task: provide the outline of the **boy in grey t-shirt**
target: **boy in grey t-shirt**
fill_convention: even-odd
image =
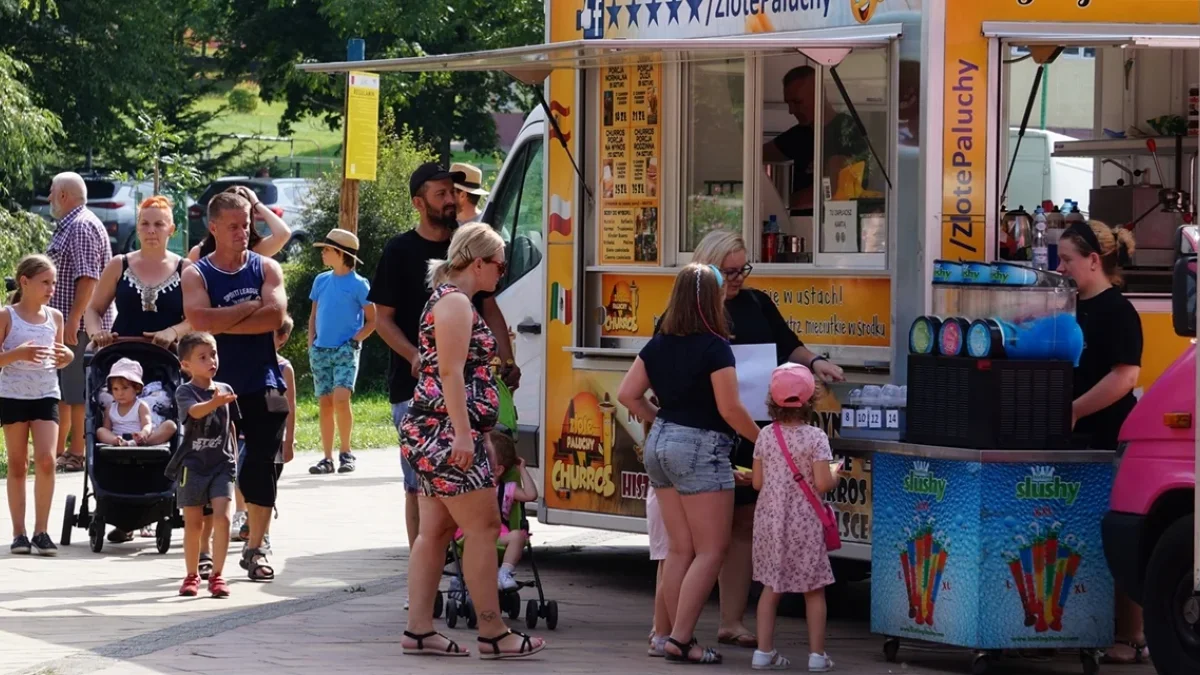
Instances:
[[[177,471],[176,503],[183,509],[185,525],[185,560],[187,573],[179,595],[197,596],[200,579],[200,555],[205,505],[211,505],[214,534],[213,552],[207,588],[214,597],[227,597],[229,592],[222,575],[229,544],[230,515],[229,508],[234,492],[236,434],[234,424],[238,417],[236,396],[229,385],[212,381],[219,365],[215,340],[209,333],[190,333],[180,341],[179,354],[184,371],[191,377],[190,381],[179,386],[175,393],[180,423],[184,431],[182,443],[168,466],[168,476]]]

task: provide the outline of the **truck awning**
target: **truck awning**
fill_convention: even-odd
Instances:
[[[297,64],[299,70],[316,73],[362,72],[483,71],[503,71],[521,81],[532,84],[544,80],[554,69],[585,69],[628,64],[632,61],[664,63],[669,62],[688,62],[742,58],[748,53],[759,55],[782,55],[802,52],[827,65],[834,65],[854,48],[882,47],[902,35],[901,23],[885,24],[738,36],[676,39],[605,39],[579,40],[464,53],[375,60]]]
[[[1008,42],[1025,46],[1128,46],[1162,48],[1200,48],[1200,26],[1175,24],[1092,23],[1015,22],[982,22],[982,32],[985,37],[1003,39]]]

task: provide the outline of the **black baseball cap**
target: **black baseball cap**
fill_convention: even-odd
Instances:
[[[410,196],[415,197],[423,185],[429,181],[451,179],[455,182],[464,182],[466,177],[464,172],[452,172],[447,170],[435,162],[428,162],[418,167],[412,174],[410,178]]]

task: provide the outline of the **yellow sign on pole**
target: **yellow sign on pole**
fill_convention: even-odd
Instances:
[[[380,79],[378,75],[361,72],[350,72],[347,93],[346,136],[344,159],[344,178],[348,180],[361,180],[372,181],[376,179],[378,148],[378,127],[380,96]]]

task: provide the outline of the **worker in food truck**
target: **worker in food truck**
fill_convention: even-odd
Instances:
[[[1074,280],[1078,287],[1076,318],[1084,336],[1084,350],[1073,376],[1074,390],[1072,408],[1073,430],[1089,437],[1088,447],[1116,451],[1119,429],[1137,402],[1133,394],[1139,375],[1143,345],[1142,327],[1137,311],[1118,287],[1121,282],[1120,268],[1130,261],[1135,245],[1132,233],[1121,227],[1115,229],[1097,220],[1073,222],[1061,235],[1058,246],[1059,262],[1058,271]],[[1140,663],[1146,655],[1141,608],[1118,590],[1116,614],[1116,643],[1105,653],[1105,661],[1112,663]]]
[[[731,344],[775,344],[779,366],[789,361],[807,366],[823,382],[844,381],[843,370],[825,357],[810,351],[791,329],[770,297],[761,291],[743,286],[753,267],[748,263],[745,243],[740,235],[725,231],[713,231],[703,238],[693,254],[693,262],[715,265],[724,277],[725,307],[731,326]],[[757,639],[743,624],[751,584],[752,566],[751,554],[753,523],[757,495],[748,472],[735,471],[735,508],[732,539],[719,579],[720,610],[721,620],[718,635],[719,642],[749,648],[757,645]],[[740,437],[730,458],[734,466],[747,467],[752,466],[754,444]]]
[[[763,162],[776,163],[791,160],[794,164],[791,191],[788,201],[791,209],[810,212],[814,207],[814,172],[816,89],[817,72],[813,67],[805,65],[790,69],[783,78],[784,97],[789,113],[796,118],[797,124],[765,144],[762,150]],[[866,143],[850,114],[836,112],[827,98],[823,101],[823,155],[827,158],[823,175],[836,182],[842,169],[849,163],[849,159],[867,151]]]

